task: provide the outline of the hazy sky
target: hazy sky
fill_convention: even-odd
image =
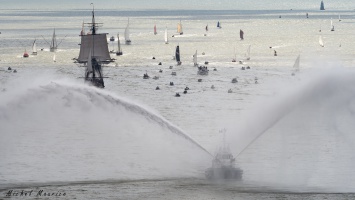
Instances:
[[[0,0],[1,5],[1,9],[17,9],[15,8],[24,9],[51,9],[55,10],[60,9],[89,9],[91,1],[95,4],[95,8],[100,9],[138,10],[147,9],[199,9],[206,10],[211,9],[226,10],[230,9],[237,10],[287,10],[291,9],[308,10],[318,10],[320,5],[321,0],[29,0]],[[324,0],[326,10],[351,10],[355,9],[355,0]]]

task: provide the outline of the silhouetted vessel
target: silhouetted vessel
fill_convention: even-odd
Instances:
[[[224,141],[223,147],[219,149],[219,150],[212,161],[212,167],[207,169],[205,173],[206,178],[212,180],[227,179],[240,180],[242,179],[243,171],[243,170],[237,167],[236,166],[235,159],[231,153],[229,149],[225,144],[225,142]]]
[[[97,29],[101,23],[96,23],[94,15],[94,9],[93,7],[92,16],[92,22],[87,24],[90,26],[90,32],[87,34],[81,35],[81,43],[79,57],[75,60],[79,63],[86,64],[85,77],[85,81],[97,87],[101,88],[105,88],[102,72],[102,65],[109,63],[113,61],[110,56],[109,53],[106,33],[97,33]]]

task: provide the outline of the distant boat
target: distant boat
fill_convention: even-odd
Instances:
[[[208,25],[206,25],[205,30],[208,31]]]
[[[320,8],[320,10],[325,10],[324,3],[325,2],[321,1]]]
[[[183,35],[183,32],[181,20],[180,21],[177,26],[177,33],[180,33],[178,34]]]
[[[176,46],[175,57],[176,62],[177,60],[177,65],[181,65],[180,56],[180,50],[179,45]]]
[[[125,33],[125,43],[126,45],[130,45],[131,43],[130,36],[129,38],[130,33],[129,28],[129,18],[128,21],[125,31],[124,35]]]
[[[80,33],[80,36],[85,35],[84,22],[84,20],[82,24],[82,29]]]
[[[36,39],[35,39],[32,45],[32,55],[37,55],[36,41]]]
[[[113,35],[111,38],[110,36],[110,40],[111,42],[115,41],[115,39]]]
[[[236,48],[234,46],[234,59],[233,57],[232,62],[236,62],[236,56],[237,58],[236,53]]]
[[[56,62],[56,54],[54,52],[53,58],[53,62]]]
[[[217,24],[217,28],[222,28],[221,24],[218,20]]]
[[[319,43],[321,47],[325,47],[324,46],[323,40],[321,34],[319,37]]]
[[[244,33],[240,28],[240,39],[243,40],[244,40]]]
[[[249,45],[247,51],[246,56],[246,60],[250,60],[250,55],[251,45]]]
[[[208,69],[206,66],[199,66],[198,69],[197,74],[200,75],[208,75],[209,70]]]
[[[55,52],[57,49],[58,45],[56,39],[55,28],[52,36],[52,39],[50,45],[50,52]]]
[[[198,67],[197,58],[197,49],[194,55],[193,56],[193,60],[195,68],[197,65]]]
[[[331,19],[331,31],[335,31],[335,29],[333,24],[332,17]]]
[[[296,73],[294,72],[298,72],[300,69],[299,70],[300,64],[300,56],[299,54],[293,66],[294,70],[295,71],[291,74],[293,75]]]
[[[154,25],[154,35],[156,35],[157,34],[156,25]]]
[[[306,18],[309,18],[309,14],[307,12],[306,14]]]
[[[26,50],[25,48],[25,51],[23,55],[24,59],[25,58],[29,57],[29,55]]]
[[[168,36],[167,27],[165,30],[164,38],[165,44],[166,44],[170,43],[168,41]]]
[[[341,20],[341,18],[339,14],[339,23]]]
[[[116,54],[117,56],[122,55],[123,55],[123,54],[120,44],[119,34],[117,34],[118,42],[118,48]]]

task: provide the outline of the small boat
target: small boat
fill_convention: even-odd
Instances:
[[[215,69],[214,67],[213,71],[217,71],[216,67]]]
[[[170,43],[168,41],[168,36],[167,27],[165,30],[164,38],[165,44],[166,44]]]
[[[205,173],[206,178],[210,180],[221,180],[225,179],[234,180],[242,180],[243,170],[238,167],[236,167],[236,160],[232,154],[231,153],[229,147],[227,147],[225,143],[225,138],[223,141],[223,145],[218,151],[214,157],[212,161],[212,167],[207,169]],[[229,89],[227,93],[231,93],[231,89]]]
[[[183,32],[181,20],[180,21],[177,26],[177,33],[179,33],[179,35],[183,35]]]
[[[160,90],[159,85],[158,87],[157,85],[156,90]]]
[[[115,41],[115,39],[113,35],[111,38],[110,36],[110,40],[111,42]]]
[[[130,36],[129,23],[129,19],[128,17],[128,22],[126,27],[125,30],[125,34],[124,32],[125,36],[125,43],[126,45],[130,45],[131,44],[131,40],[129,34]]]
[[[16,68],[13,72],[13,73],[17,73],[17,72]]]
[[[189,90],[189,87],[186,86],[184,90]]]
[[[177,65],[181,65],[180,56],[180,50],[179,45],[176,46],[175,57],[176,62],[177,60]]]
[[[174,83],[172,82],[170,82],[170,86],[174,86]]]
[[[55,52],[57,50],[58,46],[56,39],[55,28],[52,36],[52,39],[50,45],[50,52]]]
[[[162,73],[164,71],[161,69],[160,68],[159,73]]]
[[[183,90],[185,91],[182,93],[187,94],[187,90]]]
[[[143,76],[143,79],[149,79],[150,78],[148,74],[146,72]]]
[[[116,53],[116,57],[117,56],[123,55],[123,54],[120,43],[119,34],[117,34],[118,44],[118,48]]]
[[[244,65],[241,69],[241,70],[245,70],[245,69]]]
[[[176,76],[176,72],[172,72],[171,75]]]
[[[153,78],[154,80],[158,80],[160,78],[158,76],[154,76]]]
[[[243,40],[244,40],[244,33],[240,28],[240,39]]]
[[[341,22],[341,18],[339,13],[339,22]]]
[[[197,59],[197,49],[194,55],[193,54],[193,58],[194,66],[197,67],[198,66]]]
[[[176,92],[175,97],[180,97],[180,95],[181,94],[177,93]]]
[[[233,83],[237,83],[237,81],[238,83],[237,78],[233,78],[231,82]]]
[[[209,70],[208,69],[206,66],[200,66],[199,65],[197,74],[200,75],[208,75]]]
[[[207,61],[205,61],[204,64],[207,65],[210,63]]]
[[[246,56],[246,60],[250,60],[250,55],[251,45],[249,45],[247,51]]]
[[[29,55],[26,50],[25,48],[25,51],[23,55],[24,58],[28,58],[29,56]]]
[[[232,93],[233,92],[231,88],[230,90],[229,88],[228,93]]]
[[[215,89],[215,86],[213,85],[212,84],[211,89]]]
[[[154,35],[157,35],[156,25],[154,25]]]
[[[217,24],[217,28],[222,28],[221,24],[218,20]]]
[[[202,82],[202,79],[198,79],[198,82]]]
[[[319,37],[319,43],[321,47],[325,47],[324,46],[323,40],[321,34]]]
[[[53,62],[56,62],[56,54],[54,54],[53,57]]]
[[[32,45],[32,55],[37,55],[36,41],[36,39],[35,39]]]
[[[236,48],[234,46],[234,59],[233,57],[232,62],[236,62]]]
[[[239,60],[239,64],[244,64],[243,60]]]
[[[8,67],[8,70],[12,70],[12,68],[10,67]]]

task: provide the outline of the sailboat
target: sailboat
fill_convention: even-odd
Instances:
[[[217,24],[217,28],[222,28],[221,24],[218,20]]]
[[[180,56],[180,50],[179,45],[176,46],[175,55],[175,60],[177,61],[177,65],[181,65]]]
[[[334,28],[333,22],[331,17],[331,31],[332,31],[336,30]]]
[[[233,57],[232,62],[236,62],[236,48],[234,46],[234,59]]]
[[[36,39],[35,39],[32,45],[32,55],[37,55],[36,41]]]
[[[126,26],[125,33],[125,43],[126,45],[130,45],[131,43],[131,41],[129,37],[130,34],[129,29],[129,20],[128,18],[127,28]]]
[[[80,33],[80,36],[85,35],[84,22],[84,20],[82,24],[82,29]]]
[[[23,55],[24,59],[25,58],[29,57],[29,55],[26,50],[25,48],[25,51]]]
[[[164,36],[165,44],[166,44],[170,43],[168,41],[168,34],[167,29],[166,27]]]
[[[193,56],[193,60],[195,68],[197,65],[198,67],[197,58],[197,49],[194,55]]]
[[[240,39],[243,40],[244,40],[244,33],[240,28]]]
[[[325,47],[324,46],[323,40],[321,34],[319,37],[319,43],[321,47]]]
[[[154,35],[156,35],[157,34],[156,25],[154,25]]]
[[[324,3],[325,2],[321,1],[320,8],[320,10],[325,10]]]
[[[208,28],[208,23],[205,28],[206,34],[205,32],[204,36],[207,36]]]
[[[77,60],[78,63],[84,63],[86,67],[85,73],[84,80],[92,85],[101,88],[105,88],[102,73],[102,65],[113,61],[110,56],[108,48],[107,39],[106,33],[97,33],[98,25],[100,24],[95,22],[94,9],[93,6],[92,17],[92,22],[88,24],[91,30],[91,34],[81,35],[81,43],[79,56]]]
[[[122,55],[123,55],[123,53],[121,49],[119,37],[119,34],[117,34],[118,42],[118,49],[116,53],[117,56]]]
[[[53,58],[53,62],[56,62],[56,54],[54,52]]]
[[[183,35],[183,32],[181,20],[180,21],[177,26],[177,33],[180,33],[178,34]]]
[[[50,52],[55,52],[57,49],[58,45],[56,39],[55,28],[52,36],[52,39],[50,45]]]
[[[340,14],[339,13],[339,23],[341,20]]]
[[[250,60],[250,55],[251,45],[249,45],[247,51],[246,56],[246,60]]]

